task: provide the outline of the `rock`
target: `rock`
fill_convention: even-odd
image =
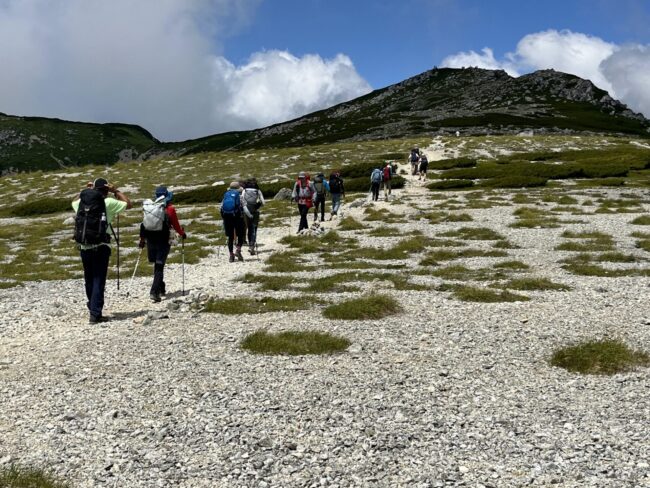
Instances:
[[[273,198],[273,200],[289,201],[292,200],[292,190],[288,188],[281,188],[276,194]]]

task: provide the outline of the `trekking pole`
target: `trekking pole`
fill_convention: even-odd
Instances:
[[[134,278],[136,274],[142,254],[143,250],[144,252],[144,247],[140,249],[140,252],[136,261],[133,273],[131,278],[126,296],[129,297],[131,290],[132,292]]]
[[[182,296],[186,295],[185,294],[185,273],[184,266],[185,262],[184,243],[185,239],[183,238],[181,239],[182,259]]]

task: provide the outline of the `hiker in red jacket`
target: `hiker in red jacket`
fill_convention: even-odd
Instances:
[[[171,227],[184,240],[188,236],[180,224],[174,207],[171,203],[173,193],[167,190],[166,186],[159,186],[155,191],[155,202],[164,199],[164,217],[160,230],[150,230],[146,228],[145,221],[140,226],[140,239],[139,246],[141,249],[147,246],[148,261],[154,264],[154,270],[153,281],[150,292],[150,297],[153,302],[161,302],[161,295],[166,295],[166,285],[164,281],[164,268],[170,249],[170,233]]]
[[[383,187],[385,200],[388,200],[388,197],[391,193],[391,181],[393,174],[393,170],[390,161],[387,161],[385,166],[383,169]]]
[[[310,180],[309,176],[304,172],[300,172],[292,190],[292,199],[297,202],[300,215],[300,222],[298,232],[300,232],[304,229],[308,229],[308,214],[309,210],[313,205],[313,199],[316,191],[314,185]]]

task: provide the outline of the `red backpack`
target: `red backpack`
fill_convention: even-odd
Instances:
[[[391,178],[391,174],[392,172],[390,166],[385,166],[383,170],[383,175],[384,181],[390,180]]]

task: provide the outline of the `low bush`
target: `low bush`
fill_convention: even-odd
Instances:
[[[55,198],[48,197],[27,201],[9,208],[5,211],[10,215],[16,217],[29,217],[57,213],[66,211],[73,212],[71,204],[72,199],[62,198]]]
[[[479,186],[494,188],[526,188],[541,187],[546,185],[548,180],[546,178],[531,176],[525,176],[514,175],[510,176],[505,176],[497,178],[492,178],[481,182]]]
[[[466,286],[460,286],[453,289],[453,293],[456,298],[462,301],[492,303],[505,302],[528,301],[529,297],[512,293],[506,290],[502,291],[495,291],[483,288],[479,288]]]
[[[338,229],[344,231],[350,231],[364,229],[365,227],[364,225],[352,217],[348,216],[342,219],[339,223]]]
[[[546,291],[550,290],[559,291],[567,291],[572,288],[563,284],[553,282],[545,278],[519,278],[517,279],[513,279],[502,285],[504,288],[525,291]]]
[[[650,225],[650,215],[644,215],[636,218],[630,222],[631,224],[636,225]]]
[[[12,466],[8,468],[0,468],[0,487],[5,488],[70,488],[70,485],[39,469],[31,468],[23,468]]]
[[[430,161],[428,166],[429,170],[447,170],[455,168],[466,168],[475,167],[477,164],[477,160],[472,158],[453,158],[451,159],[446,159],[434,161]]]
[[[637,367],[650,365],[650,356],[643,351],[633,350],[619,340],[601,340],[599,341],[590,341],[572,346],[562,348],[554,352],[550,361],[552,365],[563,368],[571,372],[586,374],[593,374],[610,375],[633,370]]]
[[[427,188],[431,190],[448,190],[468,188],[474,186],[474,182],[472,180],[456,179],[449,180],[443,180],[434,182],[427,185]]]
[[[351,343],[348,339],[336,336],[326,332],[312,331],[287,331],[276,333],[271,333],[263,330],[259,330],[243,338],[240,347],[255,354],[278,355],[294,355],[325,354],[339,352],[346,350]]]
[[[216,313],[228,315],[251,314],[257,314],[284,311],[293,311],[307,309],[311,308],[315,304],[323,303],[314,297],[304,297],[278,299],[269,297],[255,299],[251,298],[239,297],[231,299],[216,299],[208,301],[204,307],[203,312],[210,313]]]
[[[344,301],[337,304],[331,305],[323,310],[323,315],[327,318],[331,319],[350,320],[376,320],[388,316],[400,313],[402,309],[398,302],[392,297],[384,295],[371,295],[360,298]]]
[[[439,234],[444,237],[453,237],[465,240],[503,240],[504,237],[492,229],[477,227],[479,228],[464,227],[457,230],[445,232],[446,233]]]

